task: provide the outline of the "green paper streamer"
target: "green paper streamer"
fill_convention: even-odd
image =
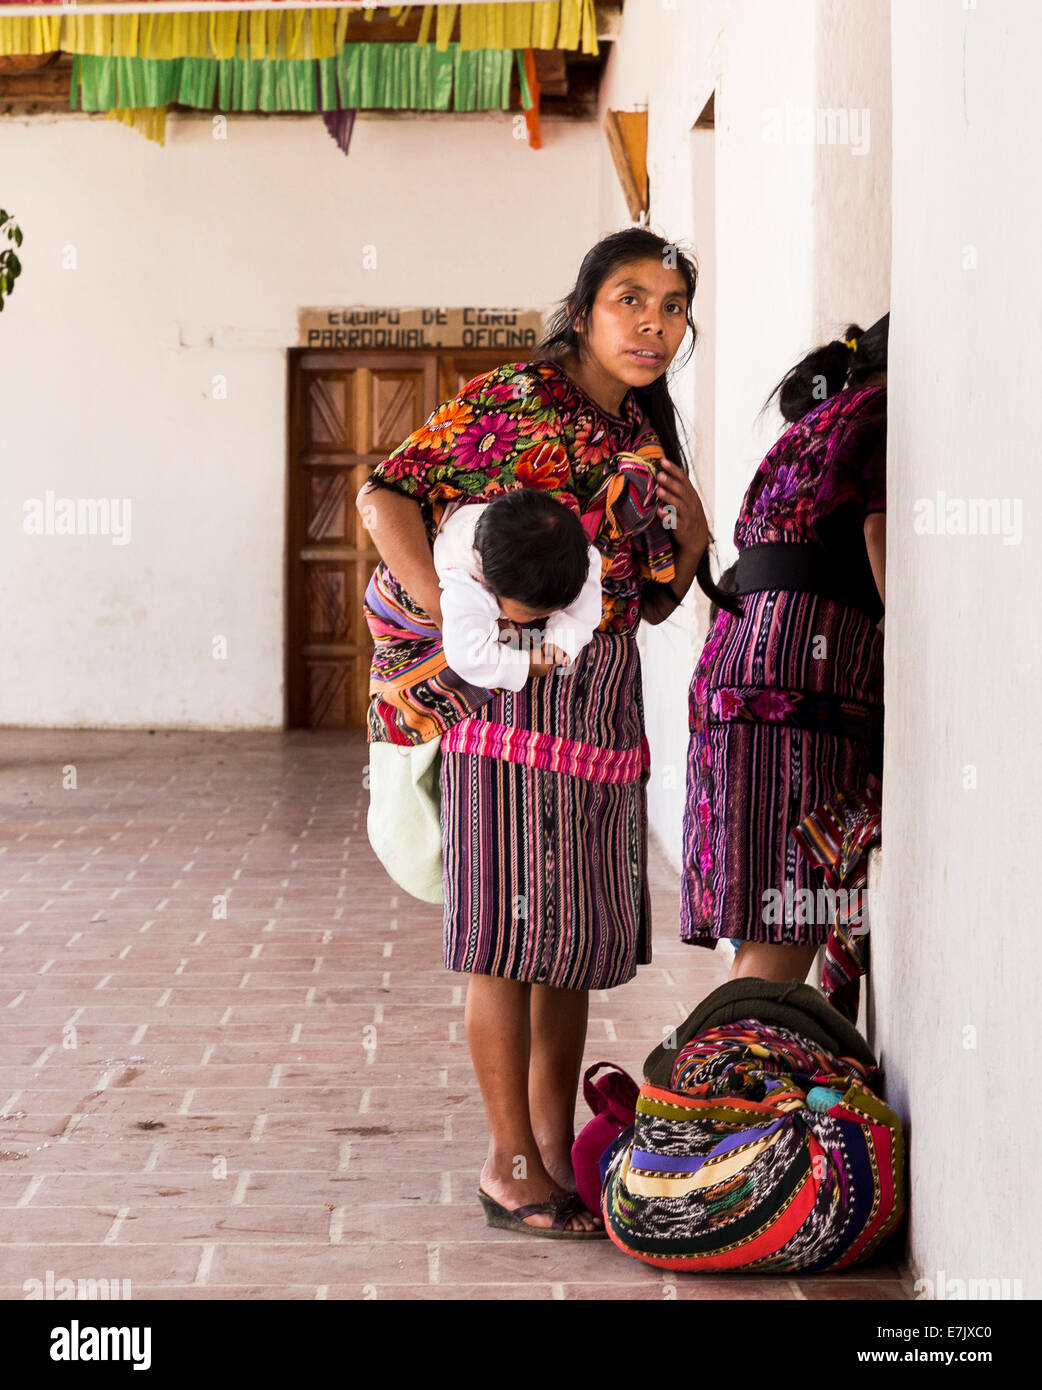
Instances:
[[[338,109],[488,110],[508,108],[514,50],[481,50],[461,52],[457,43],[442,53],[432,46],[354,43],[327,59],[178,58],[169,60],[74,54],[70,92],[70,108],[101,112],[120,107],[159,107],[174,103],[199,109],[228,111],[307,112]]]
[[[517,50],[516,54],[520,89],[520,96],[523,108],[527,110],[531,109],[533,104],[531,91],[528,83],[524,60],[524,50]]]

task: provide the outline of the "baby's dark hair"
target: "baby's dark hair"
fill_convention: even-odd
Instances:
[[[523,488],[505,492],[485,507],[475,526],[474,545],[481,562],[484,584],[493,594],[518,603],[544,616],[571,605],[579,595],[588,575],[588,540],[579,519],[570,509],[545,491]]]

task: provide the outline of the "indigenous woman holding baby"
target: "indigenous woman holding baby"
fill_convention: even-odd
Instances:
[[[560,1237],[604,1236],[602,1221],[577,1198],[570,1157],[575,1104],[587,1025],[588,991],[622,985],[651,959],[646,798],[648,767],[636,630],[641,619],[658,624],[676,608],[696,577],[706,593],[721,597],[709,577],[707,518],[685,470],[665,374],[690,329],[696,267],[672,245],[639,227],[607,236],[589,252],[541,347],[557,355],[500,367],[471,381],[375,469],[357,502],[383,561],[375,576],[384,613],[393,608],[419,639],[443,625],[442,596],[431,550],[446,509],[491,502],[511,490],[536,489],[556,497],[570,513],[564,520],[601,555],[601,620],[579,652],[551,650],[552,661],[529,658],[528,679],[481,692],[443,667],[433,676],[418,658],[410,668],[426,681],[423,699],[375,662],[369,741],[413,744],[440,730],[445,965],[470,975],[465,1014],[468,1040],[491,1135],[479,1191],[490,1225]],[[522,572],[508,552],[497,593],[502,626],[546,620],[547,597],[508,578]]]

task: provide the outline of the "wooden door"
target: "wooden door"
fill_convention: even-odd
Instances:
[[[355,352],[292,350],[289,355],[289,467],[286,684],[288,728],[364,729],[372,643],[362,608],[363,596],[379,557],[356,509],[355,499],[369,472],[429,416],[432,410],[475,376],[519,355],[517,351],[443,349],[411,352]]]

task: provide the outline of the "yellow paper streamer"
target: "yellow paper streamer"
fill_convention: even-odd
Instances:
[[[235,56],[238,31],[238,14],[210,14],[209,39],[211,52],[218,59],[229,59]]]
[[[557,42],[560,47],[573,49],[578,47],[580,35],[581,16],[581,0],[561,0],[560,25]]]
[[[41,54],[57,51],[102,56],[136,56],[157,59],[184,57],[319,58],[336,55],[348,40],[349,29],[357,41],[366,42],[366,30],[349,23],[349,10],[284,11],[274,7],[234,13],[169,13],[142,15],[47,15],[11,18],[0,13],[0,55]],[[418,44],[429,43],[432,26],[438,51],[446,51],[459,19],[460,49],[579,48],[585,53],[598,53],[594,0],[531,0],[517,4],[486,3],[460,6],[457,2],[424,5]],[[414,6],[395,6],[398,24],[404,23]],[[364,10],[363,18],[372,21],[375,10]]]
[[[316,12],[312,15],[312,39],[314,51],[314,58],[319,59],[331,57],[336,54],[335,39],[336,11],[329,9]]]
[[[460,51],[484,48],[504,48],[504,31],[502,7],[492,3],[462,5],[460,16]]]
[[[531,41],[530,46],[534,48],[554,48],[560,20],[560,0],[538,0],[533,5],[533,17]]]
[[[249,22],[248,27],[247,48],[248,56],[255,61],[261,60],[266,56],[267,44],[266,17],[263,12],[251,11],[247,13]]]
[[[305,20],[311,17],[304,11],[288,11],[287,15],[288,25],[288,51],[287,56],[291,58],[299,58],[304,57],[301,51]]]
[[[269,56],[277,54],[278,50],[283,16],[284,12],[276,10],[268,13],[266,17],[266,51]]]
[[[532,14],[532,3],[512,4],[506,8],[504,20],[503,47],[513,49],[523,49],[531,46]]]
[[[114,108],[108,112],[108,119],[115,119],[137,130],[148,139],[164,147],[165,141],[167,107],[156,107],[154,108]]]
[[[597,35],[597,21],[594,0],[584,0],[583,7],[582,42],[581,47],[583,53],[594,55],[598,54],[599,50]]]
[[[437,19],[436,32],[436,47],[438,51],[447,51],[455,23],[457,12],[459,8],[458,4],[449,4],[445,5],[438,5],[436,15]]]
[[[139,50],[139,42],[140,16],[125,16],[128,22],[114,29],[112,35],[112,50],[115,56],[122,56],[127,57],[134,56]]]

